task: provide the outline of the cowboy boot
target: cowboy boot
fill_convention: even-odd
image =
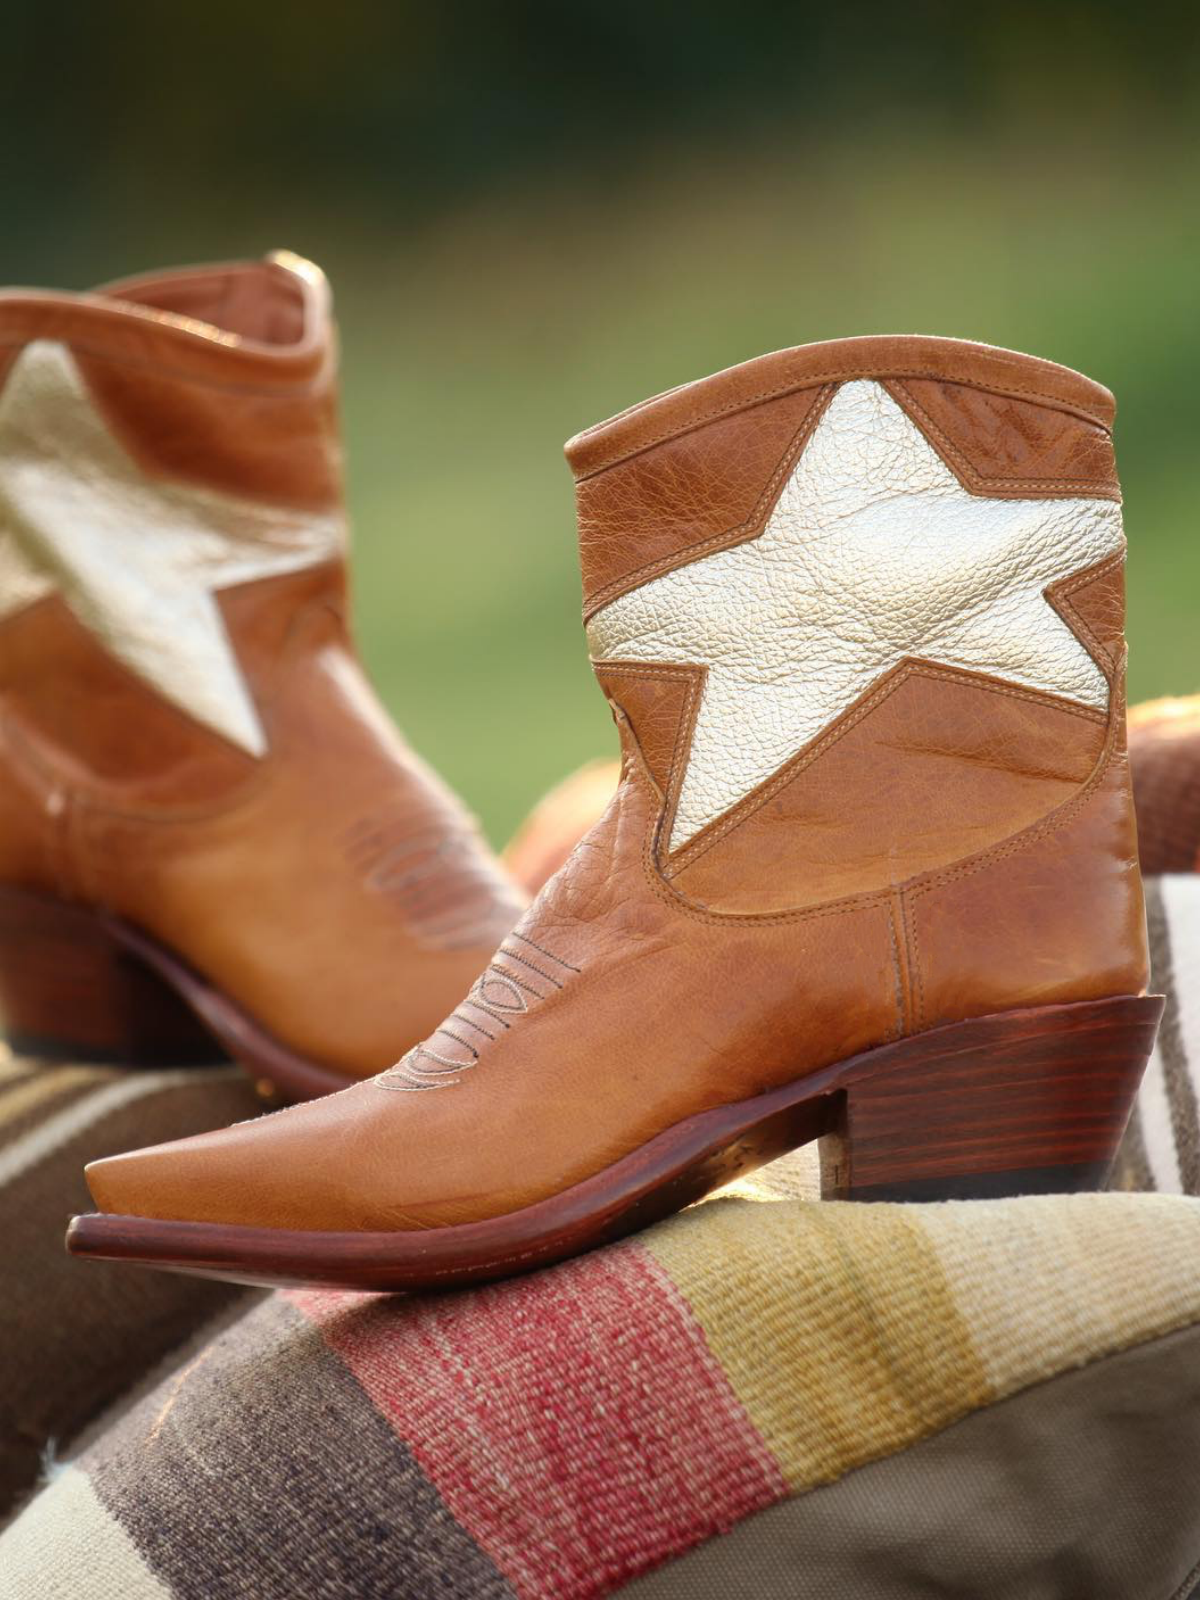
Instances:
[[[624,771],[615,799],[440,1027],[376,1080],[261,1122],[99,1162],[88,1173],[99,1214],[75,1219],[72,1250],[246,1278],[387,1287],[440,1285],[520,1271],[616,1237],[811,1139],[821,1139],[824,1194],[865,1199],[972,1197],[1102,1186],[1152,1043],[1162,1001],[1146,997],[1147,945],[1124,737],[1123,534],[1111,442],[1112,396],[1080,375],[1043,361],[967,342],[899,336],[833,342],[777,353],[638,405],[567,445],[578,488],[587,629],[596,671],[620,729]]]
[[[262,262],[140,277],[85,295],[8,291],[0,301],[0,1006],[13,1046],[32,1053],[165,1064],[229,1053],[294,1098],[320,1094],[381,1070],[438,1022],[521,909],[512,888],[460,806],[395,733],[361,672],[348,631],[334,331],[324,277],[310,264],[282,253]]]

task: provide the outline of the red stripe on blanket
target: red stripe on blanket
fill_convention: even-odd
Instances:
[[[625,1244],[512,1283],[429,1300],[300,1290],[289,1295],[314,1323],[413,1453],[453,1514],[527,1600],[600,1595],[785,1496],[786,1487],[777,1463],[750,1421],[668,1275],[638,1246]]]

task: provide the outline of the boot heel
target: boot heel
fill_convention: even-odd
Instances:
[[[171,989],[119,943],[98,914],[31,890],[0,887],[0,1021],[13,1052],[37,1057],[160,1066],[198,1064],[226,1059],[224,1051]]]
[[[1127,997],[1006,1013],[942,1028],[889,1048],[889,1062],[847,1085],[838,1097],[831,1127],[820,1144],[823,1198],[922,1201],[1100,1189],[1104,1187],[1148,1060],[1164,1003],[1161,997]]]

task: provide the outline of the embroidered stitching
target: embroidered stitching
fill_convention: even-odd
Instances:
[[[544,947],[516,930],[512,931],[511,937],[517,938],[523,943],[538,951],[542,955],[573,972],[578,973],[581,969],[555,955]]]
[[[1099,638],[1085,617],[1078,611],[1074,598],[1077,592],[1117,571],[1123,570],[1125,557],[1123,553],[1082,571],[1061,583],[1049,587],[1046,592],[1047,600],[1087,647],[1111,685],[1116,667],[1116,660],[1113,653]]]
[[[452,1021],[471,1028],[494,1044],[499,1036],[468,1016],[459,1007],[426,1041],[414,1047],[398,1062],[372,1080],[382,1089],[406,1092],[451,1087],[483,1059],[481,1049],[449,1025]],[[512,1025],[511,1019],[530,1010],[531,1002],[545,1002],[551,995],[541,992],[499,963],[502,957],[518,963],[560,990],[566,985],[540,966],[503,945],[464,998],[462,1007],[468,1006],[484,1014],[507,1031]],[[581,969],[525,935],[513,932],[513,936],[568,973],[579,973]],[[458,1060],[433,1047],[440,1035],[466,1051],[471,1059]]]

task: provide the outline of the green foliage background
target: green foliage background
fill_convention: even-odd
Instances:
[[[1199,322],[1197,315],[1197,21],[1175,7],[1013,5],[982,14],[947,6],[590,5],[246,7],[219,0],[170,10],[117,3],[29,9],[7,19],[0,182],[5,280],[75,287],[159,264],[256,254],[280,244],[317,258],[331,275],[342,323],[359,632],[377,684],[411,738],[460,787],[499,840],[549,783],[614,740],[582,643],[570,483],[559,449],[568,434],[656,391],[781,345],[864,332],[926,330],[1014,346],[1078,366],[1115,389],[1129,540],[1132,697],[1200,689],[1200,540],[1196,539]]]

